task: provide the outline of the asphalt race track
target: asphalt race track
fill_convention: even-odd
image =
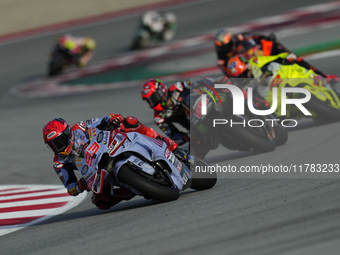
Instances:
[[[314,178],[301,178],[297,175],[292,178],[247,178],[229,178],[223,173],[213,189],[201,192],[187,191],[176,201],[168,203],[158,203],[138,198],[121,203],[106,211],[95,209],[89,197],[77,207],[46,221],[0,237],[0,255],[11,254],[51,254],[250,254],[267,255],[278,254],[339,254],[340,244],[340,178],[327,179],[317,174]],[[140,88],[127,88],[68,96],[40,98],[19,98],[8,93],[12,86],[45,76],[48,53],[52,46],[54,37],[66,30],[0,44],[0,105],[1,129],[0,133],[1,149],[0,162],[1,174],[0,185],[11,184],[42,184],[61,185],[60,181],[52,169],[52,153],[44,146],[41,131],[44,124],[56,117],[62,117],[72,124],[80,120],[102,116],[112,112],[136,116],[142,122],[153,127],[152,112],[140,98]],[[326,124],[304,119],[299,126],[290,131],[288,143],[270,153],[261,154],[231,151],[221,148],[208,154],[207,160],[213,164],[240,166],[267,164],[274,166],[296,164],[339,163],[339,123]],[[222,27],[235,25],[252,20],[278,14],[325,1],[304,0],[296,1],[245,0],[234,2],[222,0],[197,2],[171,8],[178,16],[179,22],[178,40]],[[78,35],[90,35],[98,41],[98,49],[92,62],[108,59],[127,51],[138,19],[136,15],[120,19],[81,27],[68,31]],[[339,26],[321,28],[297,35],[284,37],[282,41],[289,47],[299,47],[309,43],[337,38]],[[310,61],[316,66],[328,73],[340,75],[339,56]]]

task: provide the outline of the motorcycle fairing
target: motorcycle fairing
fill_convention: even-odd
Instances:
[[[107,171],[99,169],[98,169],[97,173],[93,176],[93,186],[92,184],[91,189],[94,193],[98,194],[101,194],[104,186],[104,181],[105,179],[108,175]]]
[[[268,83],[269,84],[269,88],[265,97],[266,101],[272,102],[272,87],[278,87],[278,93],[277,98],[278,102],[278,106],[281,105],[281,89],[284,87],[301,87],[307,89],[313,95],[320,100],[328,103],[332,107],[336,109],[340,109],[340,101],[337,95],[321,76],[316,74],[313,70],[308,70],[302,67],[297,64],[294,64],[288,68],[284,66],[276,65],[280,67],[278,68],[276,77],[271,77]],[[295,106],[289,105],[287,109],[287,117],[289,117],[291,111],[296,111]],[[281,115],[281,109],[282,108],[278,107],[275,112],[277,115]]]
[[[155,162],[161,160],[166,162],[171,169],[170,175],[175,185],[180,189],[181,191],[183,187],[182,178],[179,172],[176,167],[178,165],[173,165],[165,156],[166,147],[166,143],[160,140],[149,137],[135,132],[125,134],[128,136],[123,145],[118,148],[113,156],[115,157],[121,153],[130,151],[132,152],[136,152],[146,159],[150,161]],[[143,171],[147,172],[150,171],[149,166],[146,162],[143,166],[142,164]],[[125,162],[129,161],[135,164],[133,161],[135,159],[132,157],[127,158],[129,159],[124,160]],[[120,167],[118,167],[114,172],[117,177]],[[124,163],[120,161],[115,164],[119,164],[121,167]]]

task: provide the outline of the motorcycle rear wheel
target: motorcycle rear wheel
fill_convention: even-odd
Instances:
[[[276,146],[280,146],[286,143],[288,139],[288,133],[286,129],[285,129],[281,126],[278,126],[274,127],[274,129],[276,138],[274,139]]]
[[[180,192],[178,188],[174,187],[170,187],[164,186],[158,183],[156,183],[139,174],[130,168],[125,163],[120,169],[117,177],[120,182],[124,183],[133,188],[141,192],[144,196],[156,199],[162,201],[167,202],[176,200],[180,197]]]
[[[275,150],[276,146],[275,142],[269,139],[269,137],[264,134],[254,131],[255,127],[254,128],[250,127],[245,127],[238,125],[231,127],[224,127],[223,131],[224,136],[221,141],[222,145],[229,149],[245,151],[256,151],[269,152]]]

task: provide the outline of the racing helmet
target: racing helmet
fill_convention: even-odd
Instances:
[[[214,38],[214,42],[216,50],[225,54],[227,54],[233,51],[234,46],[234,42],[232,37],[232,33],[230,32],[226,29],[219,29],[216,33]]]
[[[229,59],[227,65],[228,71],[231,76],[235,78],[251,78],[251,68],[249,64],[249,61],[243,56],[238,55]]]
[[[43,128],[43,138],[46,145],[55,153],[57,153],[65,155],[69,155],[71,152],[74,141],[73,140],[73,135],[69,125],[67,123],[64,119],[60,118],[55,118],[46,124]]]
[[[145,82],[141,91],[142,99],[147,101],[151,108],[158,111],[163,111],[164,107],[166,104],[167,97],[168,91],[167,87],[165,86],[161,80],[154,78],[152,78]]]

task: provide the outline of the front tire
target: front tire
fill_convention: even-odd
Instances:
[[[168,187],[154,182],[139,174],[133,170],[129,168],[127,164],[124,164],[120,169],[117,176],[118,180],[119,181],[126,184],[131,187],[141,192],[144,196],[152,198],[166,202],[173,201],[178,199],[180,195],[179,189],[175,187]]]
[[[269,152],[275,150],[276,146],[275,142],[269,139],[269,137],[264,134],[255,131],[250,127],[245,127],[237,125],[231,127],[223,127],[223,129],[218,132],[222,132],[223,136],[221,144],[229,149],[237,149],[243,151],[251,150],[256,151]],[[233,147],[229,147],[231,142]]]

